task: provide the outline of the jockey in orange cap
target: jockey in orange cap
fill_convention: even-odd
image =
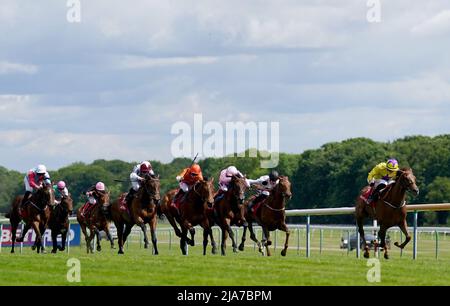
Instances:
[[[201,168],[198,164],[194,164],[189,168],[185,168],[176,178],[179,183],[180,188],[177,194],[174,198],[173,203],[174,204],[178,201],[183,194],[185,195],[181,201],[182,202],[184,201],[186,196],[193,185],[199,181],[203,181],[203,177]]]

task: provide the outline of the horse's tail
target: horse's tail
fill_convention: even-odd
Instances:
[[[11,217],[11,213],[7,213],[5,214],[5,218],[6,218],[10,219]]]

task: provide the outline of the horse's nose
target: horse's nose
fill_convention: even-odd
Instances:
[[[415,196],[418,196],[420,192],[419,188],[415,188],[417,189],[414,189]]]

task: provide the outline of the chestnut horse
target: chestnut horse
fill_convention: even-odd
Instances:
[[[132,227],[136,224],[142,229],[144,236],[144,247],[148,248],[149,243],[146,231],[146,223],[150,223],[150,228],[154,254],[155,255],[159,254],[157,246],[156,230],[157,222],[157,205],[159,205],[161,199],[160,194],[160,183],[159,176],[146,175],[141,187],[132,201],[129,211],[121,209],[123,198],[124,200],[127,194],[123,193],[112,205],[111,211],[113,220],[117,229],[119,249],[118,254],[124,254],[123,245],[131,231]]]
[[[378,221],[380,228],[378,235],[380,239],[380,243],[379,247],[384,249],[384,258],[389,259],[386,243],[386,233],[389,228],[397,225],[405,235],[406,239],[402,244],[395,242],[396,246],[402,249],[408,244],[411,239],[408,230],[406,218],[407,214],[406,203],[406,192],[411,191],[417,196],[419,193],[419,189],[416,184],[416,178],[410,168],[405,168],[398,171],[396,181],[386,187],[380,194],[379,198],[376,202],[373,208],[365,202],[362,195],[365,194],[370,186],[365,187],[356,201],[355,215],[360,236],[363,242],[364,250],[364,257],[369,259],[369,247],[367,246],[363,227],[363,221],[367,216]]]
[[[42,188],[36,191],[22,207],[23,217],[19,214],[19,207],[24,196],[17,196],[13,201],[10,213],[6,216],[10,219],[12,234],[12,246],[11,253],[14,253],[15,242],[23,242],[25,236],[29,229],[32,227],[36,234],[35,247],[38,253],[46,251],[42,242],[42,236],[45,232],[50,215],[50,210],[49,206],[54,204],[55,201],[53,188],[51,184],[45,184]],[[25,225],[21,235],[17,240],[16,237],[17,227],[20,221],[24,221]]]
[[[110,196],[108,192],[103,193],[96,193],[95,200],[96,198],[96,203],[90,212],[88,216],[83,216],[82,213],[83,205],[77,212],[77,220],[85,237],[87,253],[93,253],[94,249],[93,242],[95,234],[97,238],[97,251],[101,251],[101,246],[100,242],[101,240],[100,231],[105,231],[107,238],[110,242],[112,250],[114,247],[114,242],[109,230],[110,225],[111,221],[111,211]],[[87,234],[87,229],[89,227],[90,235]]]
[[[210,236],[212,240],[212,244],[215,245],[213,238],[212,231],[208,216],[208,207],[213,205],[214,199],[214,188],[213,183],[214,179],[205,179],[206,180],[199,181],[193,185],[186,196],[186,198],[180,205],[179,209],[171,204],[173,199],[177,193],[177,189],[169,191],[164,197],[162,202],[161,209],[174,229],[177,236],[180,237],[180,247],[183,255],[187,255],[187,244],[194,245],[194,226],[199,225],[203,228],[203,254],[206,255],[206,249],[208,242],[208,236]],[[189,239],[187,235],[188,230],[191,234],[193,239]],[[181,230],[177,227],[177,221],[180,226]]]
[[[56,203],[52,210],[51,208],[50,218],[48,223],[48,227],[51,231],[52,240],[53,246],[52,253],[57,253],[58,250],[63,251],[65,250],[66,242],[67,235],[69,231],[69,217],[72,213],[73,209],[73,201],[70,195],[68,196],[63,196],[60,203]],[[62,238],[61,242],[61,246],[57,246],[57,237],[60,233]]]
[[[221,253],[224,257],[226,248],[226,241],[229,233],[229,235],[232,241],[233,252],[237,253],[237,245],[234,234],[231,228],[232,225],[242,226],[246,224],[244,208],[245,193],[247,189],[247,184],[245,178],[233,176],[229,185],[227,192],[215,197],[214,209],[215,213],[212,219],[220,226],[222,232],[221,249]]]
[[[250,214],[245,208],[245,218],[248,223],[248,227],[250,231],[250,238],[257,243],[259,251],[263,253],[263,247],[266,247],[267,256],[272,256],[269,247],[272,243],[270,239],[270,231],[279,230],[286,232],[286,238],[284,248],[281,253],[282,256],[286,256],[290,232],[285,222],[285,209],[287,201],[292,198],[291,185],[287,176],[280,176],[278,184],[273,189],[268,197],[260,206],[256,211],[256,215]],[[262,228],[263,232],[263,240],[259,243],[254,232],[252,224],[255,220]],[[239,247],[239,250],[243,251],[246,238],[247,227],[244,224],[244,231],[241,243]],[[249,205],[250,201],[245,204],[246,207]]]

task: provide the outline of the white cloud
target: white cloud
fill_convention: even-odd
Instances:
[[[35,65],[26,64],[10,62],[6,61],[0,61],[0,75],[3,74],[21,73],[30,74],[34,74],[38,71],[38,67]]]
[[[185,65],[196,64],[211,64],[217,62],[218,58],[211,56],[178,57],[152,58],[140,56],[123,56],[118,62],[117,67],[123,69],[137,69],[158,67],[173,66]]]
[[[450,32],[450,10],[443,10],[431,18],[426,20],[412,28],[411,31],[413,34],[426,36],[431,35],[438,35],[445,34]]]

